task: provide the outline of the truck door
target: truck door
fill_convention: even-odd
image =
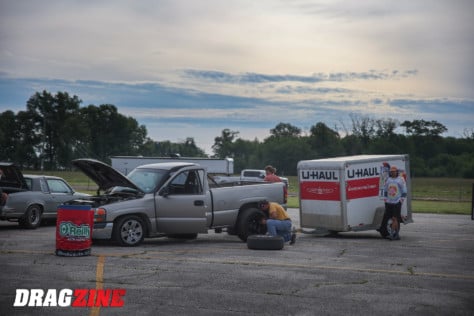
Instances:
[[[205,173],[203,169],[186,169],[178,172],[171,180],[164,189],[165,194],[156,195],[157,225],[158,232],[177,234],[183,233],[206,233],[208,229],[207,226],[207,211],[211,212],[210,196],[204,191],[204,177]]]

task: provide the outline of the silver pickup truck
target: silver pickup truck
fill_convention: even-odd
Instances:
[[[243,185],[220,186],[211,180],[204,168],[194,163],[176,162],[150,164],[137,167],[127,177],[100,161],[89,159],[73,160],[73,164],[97,183],[99,187],[98,194],[85,199],[77,199],[67,204],[91,205],[95,213],[92,239],[111,239],[123,246],[135,246],[140,244],[145,237],[163,237],[193,239],[200,233],[207,233],[212,229],[219,233],[225,229],[230,234],[237,235],[242,241],[246,241],[249,235],[265,233],[266,227],[259,222],[264,215],[257,207],[259,201],[265,199],[276,202],[286,206],[286,192],[284,183],[263,183]]]

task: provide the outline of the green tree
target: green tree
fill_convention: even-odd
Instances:
[[[254,141],[244,140],[238,137],[233,144],[234,171],[239,174],[242,169],[253,168],[258,169],[262,168],[261,161],[262,161],[261,156],[260,144],[257,139],[252,140]]]
[[[374,138],[376,133],[376,125],[375,120],[367,116],[359,116],[351,113],[352,131],[352,135],[356,137],[362,144],[365,148],[369,144],[370,140]]]
[[[442,124],[436,121],[414,120],[413,122],[405,121],[400,125],[406,128],[406,133],[410,135],[414,150],[413,155],[420,157],[426,160],[426,161],[444,152],[441,140],[441,134],[447,131],[446,127]]]
[[[187,137],[185,141],[184,142],[180,144],[180,148],[179,152],[181,156],[190,157],[206,157],[204,150],[203,150],[198,147],[197,146],[193,137]]]
[[[280,123],[276,125],[276,127],[270,130],[271,135],[275,137],[296,137],[300,136],[301,132],[301,129],[288,123]]]
[[[279,175],[296,175],[297,163],[301,160],[312,159],[313,157],[311,147],[305,139],[301,137],[273,137],[271,136],[264,140],[262,151],[262,159],[260,167],[261,168],[266,165],[269,164],[277,168]]]
[[[311,127],[310,131],[310,135],[308,139],[310,145],[314,153],[314,159],[318,158],[331,157],[337,156],[343,154],[343,148],[341,142],[340,135],[335,131],[331,129],[325,124],[319,121],[317,124]]]
[[[238,131],[232,131],[226,128],[226,129],[222,130],[221,136],[215,137],[214,142],[212,149],[214,153],[216,158],[225,158],[227,157],[232,158],[234,155],[234,150],[233,143],[239,133]]]
[[[206,157],[205,151],[196,146],[194,138],[188,136],[184,142],[174,143],[170,141],[166,141],[156,142],[152,140],[148,139],[144,146],[142,146],[143,150],[140,150],[140,154],[144,156],[169,157],[178,154],[182,157]]]
[[[117,108],[113,105],[105,104],[98,107],[91,105],[81,109],[81,119],[87,122],[89,131],[87,137],[88,148],[84,148],[93,158],[108,162],[110,156],[119,155],[136,155],[143,146],[146,140],[146,127],[138,124],[136,120],[130,117],[126,117],[118,113]]]
[[[15,122],[15,128],[17,143],[14,152],[14,162],[21,167],[35,169],[39,168],[41,162],[36,153],[38,151],[41,140],[41,136],[34,133],[36,123],[29,112],[21,111],[16,115]]]
[[[363,154],[365,151],[365,147],[360,138],[354,135],[347,135],[341,139],[341,143],[344,149],[344,154],[347,155],[356,155]]]
[[[376,131],[375,129],[375,131],[376,137],[383,138],[390,138],[396,135],[395,132],[396,128],[400,125],[399,121],[395,119],[387,118],[389,119],[379,119],[375,120]]]
[[[12,154],[15,152],[15,148],[18,142],[15,141],[17,137],[16,117],[14,112],[10,111],[6,111],[0,114],[0,144],[1,142],[0,151],[0,161],[15,161],[16,157]]]
[[[400,125],[406,128],[406,133],[415,136],[430,136],[439,137],[443,133],[447,131],[447,128],[442,124],[436,121],[415,120],[413,121],[405,121]]]
[[[35,93],[27,102],[27,112],[35,123],[35,133],[42,135],[42,147],[39,148],[40,156],[44,163],[43,167],[50,170],[69,165],[71,156],[67,147],[73,140],[77,138],[75,125],[70,121],[74,121],[79,110],[79,106],[82,101],[76,96],[70,97],[68,93],[64,92],[58,92],[55,96],[46,91],[40,93]]]

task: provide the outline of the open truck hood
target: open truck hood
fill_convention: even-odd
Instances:
[[[104,163],[97,160],[91,159],[77,159],[72,161],[73,165],[79,169],[95,182],[99,186],[99,190],[107,190],[113,187],[118,187],[116,186],[132,188],[139,192],[143,191],[125,176],[110,166]]]
[[[3,176],[0,179],[0,187],[5,188],[14,188],[24,190],[29,190],[29,189],[25,180],[22,173],[18,167],[12,163],[0,162],[0,168],[3,172]]]

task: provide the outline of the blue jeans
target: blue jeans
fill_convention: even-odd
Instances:
[[[283,220],[267,219],[266,223],[267,227],[267,231],[269,235],[276,236],[278,235],[283,237],[285,242],[290,241],[291,237],[291,228],[292,222],[289,220]]]

